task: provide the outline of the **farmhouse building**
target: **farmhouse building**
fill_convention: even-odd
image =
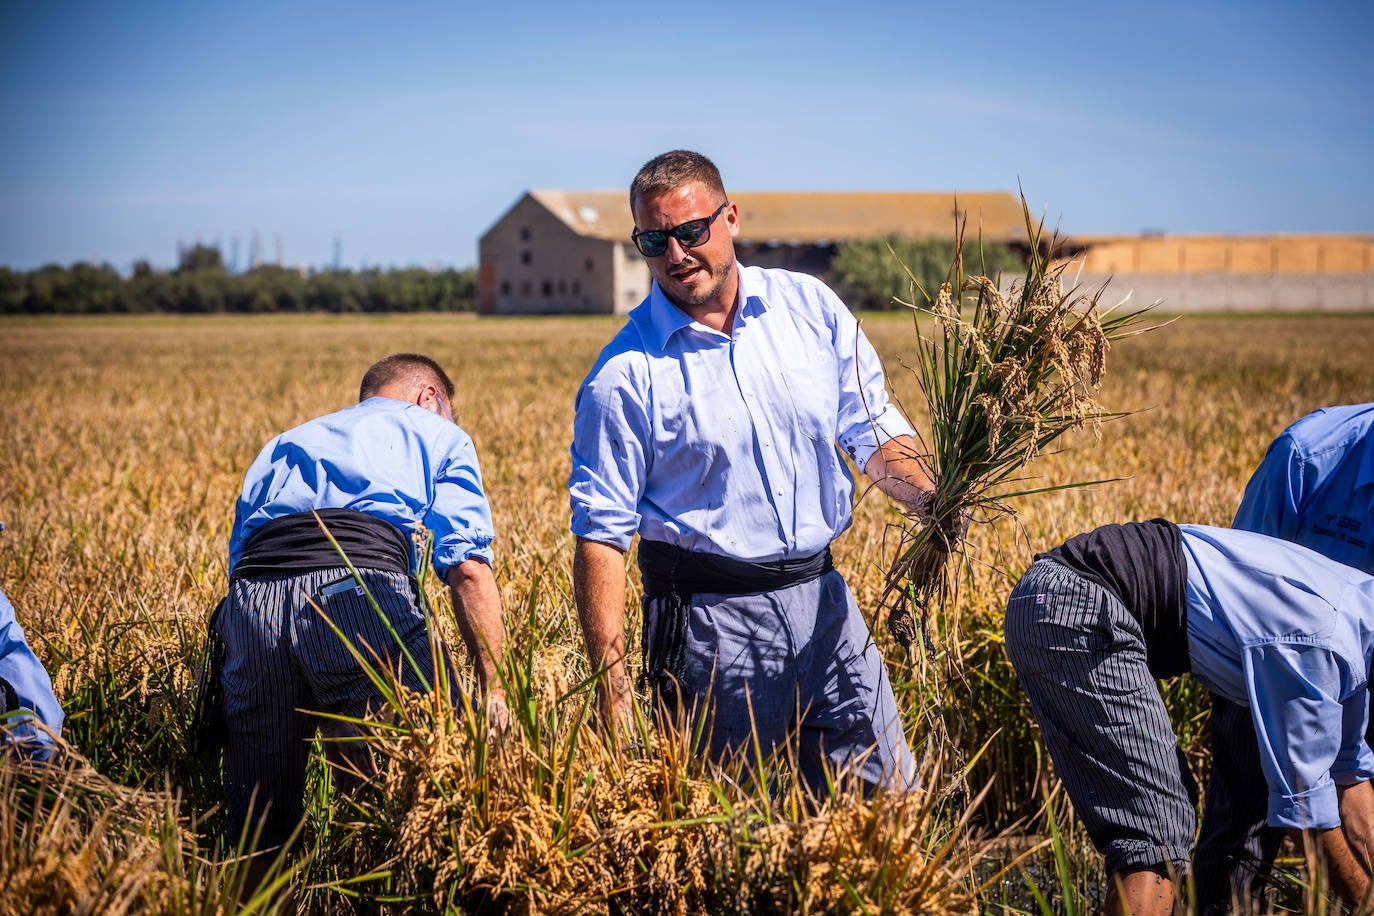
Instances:
[[[531,190],[515,203],[480,239],[478,309],[484,314],[627,313],[649,293],[650,274],[629,237],[634,228],[626,191]],[[740,210],[741,233],[735,245],[741,263],[819,273],[825,271],[838,246],[847,241],[889,235],[950,237],[954,234],[956,196],[951,192],[742,192],[730,195]],[[975,192],[957,194],[958,211],[967,217],[969,235],[977,234],[980,224],[984,239],[1024,245],[1026,237],[1020,201],[1010,192]]]
[[[1061,240],[1078,263],[1074,267],[1079,285],[1092,288],[1110,280],[1108,301],[1130,294],[1133,303],[1143,305],[1160,299],[1164,310],[1299,309],[1374,310],[1374,237],[1341,235],[1167,236],[1156,233],[1137,236],[1076,236]],[[650,287],[650,273],[629,237],[634,228],[626,191],[531,190],[522,196],[479,240],[478,311],[484,314],[626,313],[646,297]],[[952,237],[956,220],[954,192],[742,192],[731,196],[740,210],[741,232],[735,248],[742,263],[824,274],[839,245],[853,240],[885,236]],[[1011,192],[958,193],[958,216],[967,220],[967,234],[1025,249],[1027,242],[1021,201]]]

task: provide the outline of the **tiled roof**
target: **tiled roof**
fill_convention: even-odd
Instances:
[[[801,243],[834,242],[885,235],[952,237],[955,230],[955,194],[951,192],[749,192],[731,194],[740,211],[742,241],[756,243]],[[626,239],[633,228],[626,191],[533,190],[529,193],[578,234],[607,239]],[[980,220],[983,238],[993,241],[1025,241],[1026,235],[1021,206],[1016,196],[1008,192],[964,192],[957,194],[958,209],[968,215],[967,238],[977,237]]]

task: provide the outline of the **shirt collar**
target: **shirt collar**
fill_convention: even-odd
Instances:
[[[706,334],[718,333],[696,322],[665,297],[656,280],[652,282],[648,305],[649,328],[654,344],[659,352],[663,352],[674,335],[686,328],[694,327]],[[765,305],[763,279],[737,261],[735,265],[739,281],[734,326],[737,330],[749,311],[744,306],[754,299],[761,310]]]

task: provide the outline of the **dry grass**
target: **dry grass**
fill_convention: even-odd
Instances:
[[[940,794],[963,780],[933,775],[919,812],[851,800],[810,818],[721,783],[661,745],[616,759],[581,729],[585,671],[570,593],[566,482],[573,392],[597,352],[620,324],[616,319],[480,320],[446,317],[4,321],[0,326],[0,576],[67,709],[69,737],[98,772],[77,782],[138,789],[142,813],[103,802],[44,844],[11,841],[3,867],[12,875],[69,856],[86,866],[89,894],[124,887],[131,907],[172,912],[213,910],[232,878],[205,871],[224,855],[186,815],[213,803],[213,785],[185,752],[192,670],[205,614],[226,584],[225,547],[240,476],[264,440],[284,428],[353,401],[361,369],[386,352],[421,349],[451,368],[462,422],[478,444],[499,533],[497,571],[510,621],[512,665],[528,703],[516,739],[493,751],[462,728],[431,723],[395,733],[385,789],[369,812],[317,803],[310,841],[333,856],[309,864],[299,893],[312,909],[340,907],[339,883],[367,872],[416,911],[485,905],[501,911],[605,912],[611,906],[730,910],[859,911],[865,906],[966,912],[975,896],[994,908],[1000,898],[973,877],[993,830],[1041,831],[1038,811],[1054,778],[1039,765],[1033,730],[1001,650],[1000,603],[1032,553],[1097,524],[1157,516],[1225,525],[1268,441],[1288,422],[1320,405],[1368,400],[1374,316],[1192,317],[1115,349],[1100,399],[1114,408],[1143,411],[1105,426],[1103,440],[1072,433],[1069,451],[1037,459],[1044,483],[1129,476],[1112,486],[1047,494],[1023,502],[1016,517],[975,533],[960,599],[964,630],[948,651],[965,681],[936,694],[874,626],[887,651],[914,746],[927,750],[923,718],[942,713],[953,738],[974,763],[967,784],[991,788],[972,825],[960,824],[956,797]],[[876,617],[895,510],[873,492],[858,504],[854,527],[836,544],[836,558],[864,607]],[[872,315],[864,321],[906,409],[924,422],[914,382],[896,363],[910,354],[910,319]],[[0,821],[29,837],[42,817],[15,801],[36,782],[8,766],[0,790]],[[1169,690],[1181,731],[1200,770],[1200,696],[1181,685]],[[951,762],[931,743],[931,773]],[[43,895],[31,889],[19,907],[38,906]],[[131,838],[155,838],[155,857]]]

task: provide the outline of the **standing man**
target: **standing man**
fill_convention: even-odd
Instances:
[[[501,604],[491,565],[493,529],[471,438],[452,421],[453,384],[440,366],[427,356],[402,352],[379,361],[363,376],[358,405],[310,421],[270,440],[247,472],[229,544],[231,579],[228,597],[216,616],[215,629],[224,642],[223,711],[226,734],[224,780],[232,830],[260,824],[259,850],[284,845],[301,818],[308,745],[321,721],[314,712],[361,718],[379,709],[383,698],[331,624],[377,668],[389,670],[412,689],[426,690],[453,675],[444,652],[435,658],[422,608],[412,547],[432,535],[432,567],[448,583],[459,628],[472,659],[491,723],[502,728],[509,719],[496,671],[504,640]],[[376,772],[370,755],[360,741],[329,741],[327,749],[343,780],[355,782]],[[313,509],[354,565],[381,612],[375,610],[323,531]],[[325,719],[334,737],[340,733],[339,722]]]
[[[591,667],[604,674],[598,686],[602,719],[614,730],[631,717],[632,695],[624,658],[625,553],[637,531],[643,584],[645,672],[663,713],[705,717],[711,758],[720,763],[757,745],[765,757],[785,747],[801,780],[816,794],[826,787],[827,772],[899,789],[912,785],[914,766],[884,665],[851,592],[831,562],[829,543],[850,525],[853,483],[836,443],[883,491],[918,511],[927,510],[931,484],[917,457],[911,428],[887,398],[880,361],[846,306],[823,284],[809,275],[741,266],[734,258],[740,218],[713,163],[698,153],[678,150],[657,156],[640,170],[629,189],[635,242],[653,277],[652,291],[602,353],[577,394],[570,484],[575,598]]]
[[[1346,565],[1374,575],[1374,404],[1322,408],[1293,423],[1273,442],[1249,482],[1232,526],[1298,543]],[[1214,693],[1210,728],[1213,766],[1194,864],[1199,905],[1204,914],[1227,913],[1233,900],[1246,902],[1259,898],[1285,833],[1265,825],[1264,782],[1255,733],[1248,710]]]
[[[1155,680],[1189,672],[1211,691],[1247,708],[1258,740],[1268,824],[1288,831],[1311,853],[1321,851],[1335,890],[1351,907],[1365,907],[1374,863],[1374,755],[1363,736],[1369,708],[1368,680],[1374,643],[1374,578],[1293,543],[1245,531],[1154,521],[1104,526],[1038,556],[1010,595],[1005,622],[1005,644],[1060,777],[1109,874],[1107,914],[1170,914],[1176,900],[1175,880],[1188,871],[1196,827],[1195,792]]]

